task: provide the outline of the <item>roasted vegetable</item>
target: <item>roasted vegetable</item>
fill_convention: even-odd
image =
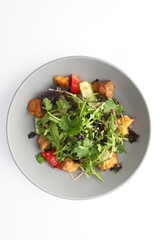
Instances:
[[[103,95],[108,98],[108,97],[112,98],[113,96],[114,91],[115,87],[115,85],[111,82],[113,81],[101,81],[97,80],[93,82],[92,85],[93,91],[96,93],[101,93],[99,94]]]
[[[66,158],[62,164],[62,169],[67,171],[70,172],[75,172],[80,166],[80,165],[71,160],[69,157],[66,157]]]
[[[44,134],[41,134],[38,139],[38,142],[40,145],[41,152],[42,151],[47,148],[50,144],[50,142],[48,140],[43,138],[44,136]]]
[[[61,88],[68,88],[70,85],[70,81],[71,81],[70,77],[59,76],[55,76],[57,77],[54,77],[54,80],[55,84],[60,85]]]
[[[96,98],[93,94],[92,96],[93,92],[92,85],[87,81],[85,81],[81,83],[80,82],[79,86],[82,97],[85,98],[90,97],[88,96],[92,95],[89,99],[92,101],[96,101]]]
[[[42,118],[44,115],[44,113],[41,108],[41,100],[36,98],[31,100],[30,100],[28,104],[28,109],[30,112],[30,114],[34,115],[39,118]]]
[[[129,133],[128,128],[128,127],[132,126],[131,125],[134,120],[134,119],[129,118],[127,115],[125,115],[123,116],[124,122],[122,133],[124,136]],[[118,125],[121,124],[122,124],[122,118],[121,117],[117,119],[119,120],[117,121]],[[116,131],[120,132],[122,127],[121,125],[120,128]]]
[[[113,153],[112,157],[113,158],[111,158],[103,163],[102,163],[99,165],[97,166],[100,168],[100,172],[101,171],[112,168],[118,163],[115,153],[114,155]]]

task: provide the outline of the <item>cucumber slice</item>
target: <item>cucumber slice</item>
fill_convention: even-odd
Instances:
[[[90,95],[94,93],[93,90],[92,85],[87,81],[85,81],[81,83],[80,82],[79,86],[82,97],[85,98],[89,97]],[[96,98],[93,94],[89,99],[92,101],[96,101]]]
[[[40,135],[39,129],[37,124],[38,123],[36,122],[42,118],[35,117],[35,131],[37,135]]]

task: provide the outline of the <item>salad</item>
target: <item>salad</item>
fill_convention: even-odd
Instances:
[[[69,76],[55,76],[54,79],[55,87],[41,94],[40,98],[36,98],[29,101],[28,108],[30,114],[34,115],[35,121],[35,132],[31,132],[27,137],[31,138],[38,134],[38,144],[39,142],[41,152],[36,157],[37,161],[41,164],[46,161],[49,163],[52,168],[56,167],[57,168],[69,172],[73,180],[78,179],[82,174],[86,174],[87,176],[94,175],[103,181],[100,172],[108,169],[113,170],[116,172],[122,168],[122,164],[117,162],[117,154],[122,153],[126,153],[124,146],[124,141],[128,141],[133,142],[138,141],[139,136],[133,131],[132,127],[133,119],[123,113],[123,106],[116,100],[113,97],[115,86],[112,81],[99,81],[97,78],[92,84],[87,81],[81,81],[76,75],[72,74]],[[77,172],[77,176],[75,178],[72,174],[73,172]]]

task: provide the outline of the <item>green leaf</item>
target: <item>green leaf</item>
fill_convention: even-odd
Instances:
[[[43,157],[41,153],[37,155],[36,156],[37,161],[41,164],[46,161],[44,157]]]
[[[86,157],[90,152],[90,148],[92,147],[93,141],[92,141],[87,138],[82,142],[78,141],[78,142],[75,148],[74,147],[74,152],[77,153],[78,158]]]
[[[79,134],[82,126],[82,119],[81,119],[77,117],[78,118],[76,118],[72,121],[70,121],[70,129],[68,131],[69,136],[73,136],[78,134],[78,132]]]
[[[99,172],[96,172],[94,167],[91,167],[91,170],[93,174],[103,182],[104,182],[104,180],[101,176]]]
[[[98,144],[97,143],[98,150],[100,153],[102,149],[102,145]]]
[[[56,103],[59,111],[60,110],[68,110],[72,107],[71,106],[68,101],[60,100],[56,101]]]
[[[38,129],[39,136],[40,135],[45,132],[45,129],[47,129],[39,125],[36,126]]]
[[[123,144],[119,144],[117,147],[117,151],[115,152],[119,153],[123,153],[123,152],[127,153],[125,150],[125,148]]]
[[[95,147],[91,148],[91,150],[89,152],[89,157],[92,161],[96,159],[100,153],[99,149],[96,147]],[[99,145],[101,146],[100,143]]]
[[[94,163],[91,161],[90,162],[90,168],[92,173],[103,182],[104,182],[104,181],[100,175],[100,173],[98,172],[96,172]]]
[[[66,115],[62,116],[62,118],[60,120],[59,125],[62,130],[67,131],[70,129],[70,118],[69,120],[68,115]]]
[[[87,138],[85,138],[85,140],[83,142],[83,146],[87,148],[90,148],[92,146],[93,142],[94,141],[92,141]]]
[[[65,140],[68,135],[66,132],[61,132],[61,134],[59,136],[60,141],[64,140],[64,138]]]
[[[78,118],[76,118],[72,121],[67,113],[66,115],[62,116],[62,118],[60,120],[59,125],[61,129],[67,132],[69,136],[73,136],[78,134],[80,131],[82,124],[82,119]]]
[[[105,113],[109,113],[111,109],[116,109],[116,105],[117,106],[114,101],[110,98],[107,99],[109,100],[107,100],[105,105],[104,106],[104,111]]]
[[[49,115],[49,120],[57,124],[59,123],[59,119],[54,116]]]
[[[58,151],[60,148],[60,144],[59,133],[58,128],[56,123],[52,122],[51,122],[49,127],[49,131],[50,135],[52,138],[52,144],[56,147],[56,151]]]
[[[77,153],[77,157],[79,158],[86,157],[89,153],[89,149],[83,146],[77,146],[74,148],[74,152]]]
[[[124,106],[120,105],[112,99],[111,98],[107,98],[109,99],[107,100],[105,106],[104,107],[104,111],[105,113],[109,113],[111,109],[115,110],[116,114],[120,115],[123,111],[123,107]]]
[[[48,135],[43,136],[44,139],[47,139],[51,144],[53,141],[53,140],[52,136],[48,134]]]
[[[53,106],[51,102],[48,98],[44,98],[43,100],[43,104],[46,110],[49,111],[51,110]]]
[[[46,130],[45,128],[44,135],[44,136],[48,134],[47,133],[51,130],[48,128]]]
[[[122,115],[123,110],[123,106],[121,105],[117,105],[116,109],[115,110],[116,114],[120,115],[121,113]]]
[[[50,119],[48,114],[46,113],[41,120],[38,120],[38,125],[41,124],[42,126],[46,126],[45,125]]]

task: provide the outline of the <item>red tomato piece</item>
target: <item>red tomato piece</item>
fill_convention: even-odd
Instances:
[[[77,94],[80,93],[79,84],[79,83],[83,82],[74,74],[71,74],[71,93]]]
[[[60,169],[62,169],[61,162],[60,164],[59,160],[56,159],[56,155],[52,154],[55,152],[54,148],[53,150],[45,151],[47,152],[42,152],[43,157],[49,162],[52,168],[56,167]]]
[[[112,114],[116,116],[116,114],[114,109],[111,109]]]

